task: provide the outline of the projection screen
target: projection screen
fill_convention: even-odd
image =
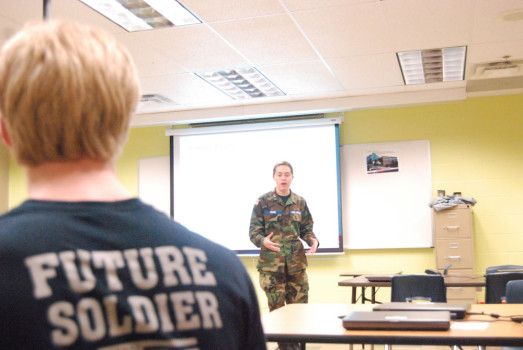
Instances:
[[[340,173],[339,118],[321,118],[307,121],[253,123],[244,125],[203,127],[170,130],[166,133],[171,136],[172,213],[175,220],[192,230],[242,255],[256,255],[260,251],[249,241],[249,225],[253,206],[259,196],[274,189],[275,184],[272,175],[273,165],[284,159],[293,165],[294,179],[291,190],[305,198],[314,220],[314,231],[320,242],[319,253],[338,253],[343,251],[342,234]]]

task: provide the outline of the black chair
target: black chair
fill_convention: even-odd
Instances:
[[[490,304],[497,304],[501,303],[506,296],[506,290],[507,282],[514,280],[523,280],[523,272],[500,272],[496,273],[489,273],[486,275],[485,298],[485,303]]]
[[[506,303],[523,303],[523,280],[519,279],[521,280],[512,280],[507,282],[506,287]]]
[[[434,302],[446,302],[446,289],[443,276],[439,275],[431,275],[416,274],[412,275],[393,275],[391,281],[391,302],[411,302],[417,300],[424,300]]]
[[[391,302],[411,302],[419,300],[433,302],[446,302],[446,288],[443,276],[439,274],[414,274],[412,275],[393,275],[391,281]],[[391,344],[385,344],[385,350],[392,350]]]

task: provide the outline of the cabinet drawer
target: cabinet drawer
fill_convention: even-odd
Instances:
[[[468,238],[472,237],[472,216],[471,209],[467,206],[459,207],[453,209],[443,210],[438,212],[434,211],[434,229],[435,239],[448,238]]]
[[[447,297],[447,301],[451,303],[474,304],[478,303],[477,302],[477,298],[465,299],[448,299]]]
[[[459,239],[455,240],[438,240],[435,242],[436,254],[436,261],[437,269],[444,269],[447,264],[452,264],[452,269],[462,269],[473,268],[473,244],[472,239]]]
[[[459,269],[457,269],[453,267],[451,267],[447,272],[447,276],[449,277],[464,278],[473,278],[475,275],[473,268]],[[439,270],[439,272],[443,274],[445,270]]]
[[[476,292],[475,288],[471,287],[447,287],[447,299],[448,301],[455,300],[475,300],[476,296]]]

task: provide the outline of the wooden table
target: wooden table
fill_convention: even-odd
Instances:
[[[357,290],[359,286],[361,289],[361,302],[364,303],[367,301],[372,301],[370,302],[375,303],[376,286],[351,285],[352,291],[351,295],[352,297],[351,302],[354,304],[357,300]],[[351,272],[341,273],[340,276],[345,277],[351,277],[353,278],[361,276],[377,274],[384,275],[391,274],[389,275],[397,274],[401,274],[402,271],[396,273],[388,272],[374,272],[370,271],[364,272],[361,271],[357,272]],[[371,299],[367,299],[365,295],[365,290],[367,287],[371,287],[372,291],[371,295],[375,297]],[[350,280],[346,279],[338,283],[339,286],[342,282],[342,286],[347,286],[344,284]]]
[[[467,315],[464,320],[452,320],[450,329],[445,331],[412,331],[344,330],[340,317],[352,311],[372,311],[373,304],[290,304],[264,315],[262,319],[265,334],[269,342],[335,343],[344,344],[437,345],[490,346],[523,346],[523,323],[519,323],[493,318],[487,315]],[[504,316],[511,315],[523,315],[523,304],[473,304],[469,311],[489,314],[494,313]],[[477,329],[479,326],[486,326],[486,329]],[[459,329],[466,325],[470,329]]]
[[[357,288],[361,287],[361,300],[363,304],[366,301],[371,301],[371,303],[376,303],[376,287],[391,287],[391,281],[383,282],[373,282],[368,280],[364,274],[350,279],[346,279],[338,282],[338,286],[352,287],[352,295],[351,302],[354,304],[357,300]],[[481,276],[455,276],[451,275],[449,276],[444,276],[445,284],[448,287],[485,287],[485,278]],[[371,287],[371,298],[370,300],[365,297],[365,288]]]

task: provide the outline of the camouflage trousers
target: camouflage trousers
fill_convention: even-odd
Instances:
[[[307,303],[309,287],[308,279],[305,269],[292,274],[288,274],[287,271],[275,272],[270,272],[260,271],[260,275],[259,279],[261,287],[267,296],[269,309],[271,311],[282,307],[286,304],[297,303]]]
[[[298,303],[307,303],[309,287],[308,278],[305,270],[299,271],[291,275],[286,271],[268,272],[260,271],[260,285],[266,294],[268,301],[269,310],[272,311],[284,306],[285,304]],[[299,343],[288,343],[278,342],[278,350],[299,350],[300,346]]]

